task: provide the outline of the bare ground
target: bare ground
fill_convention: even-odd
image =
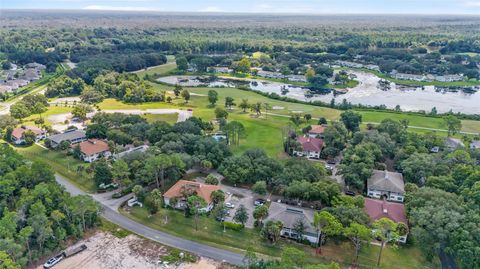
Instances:
[[[202,258],[196,263],[166,264],[162,262],[162,257],[169,255],[169,251],[166,247],[156,243],[139,237],[135,235],[130,235],[124,238],[118,238],[110,234],[102,232],[98,232],[92,236],[76,244],[84,244],[88,247],[86,250],[74,256],[65,259],[55,266],[54,269],[114,269],[131,268],[154,269],[160,268],[165,269],[181,268],[184,269],[216,269],[220,264],[207,259]],[[37,269],[43,268],[41,264]]]

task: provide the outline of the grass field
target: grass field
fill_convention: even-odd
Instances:
[[[89,165],[71,156],[67,156],[65,152],[49,150],[35,144],[28,147],[16,147],[16,150],[26,158],[32,161],[36,161],[46,163],[52,167],[54,171],[67,178],[74,184],[78,187],[87,192],[92,193],[96,190],[95,185],[92,177],[85,172],[79,174],[76,172],[78,166],[84,166],[85,168]]]
[[[178,114],[176,113],[174,114],[147,114],[143,116],[149,123],[152,123],[158,121],[164,121],[168,123],[172,124],[176,123],[178,118]]]
[[[146,75],[155,76],[155,77],[169,74],[170,73],[175,70],[177,66],[176,67],[175,59],[173,55],[169,55],[168,57],[167,55],[167,63],[165,64],[152,67],[135,72],[138,76],[142,78]]]
[[[242,252],[250,247],[256,252],[272,257],[279,257],[283,249],[288,246],[298,248],[304,250],[308,253],[308,259],[309,263],[326,263],[332,260],[339,262],[346,269],[351,262],[353,251],[350,242],[328,243],[323,248],[324,256],[315,255],[313,248],[290,241],[282,240],[275,245],[272,245],[260,237],[258,229],[245,229],[241,231],[228,230],[224,233],[222,225],[211,218],[203,217],[199,218],[198,232],[195,229],[195,223],[193,218],[185,218],[181,211],[163,209],[156,215],[150,218],[146,209],[135,207],[128,212],[121,209],[121,213],[149,227],[181,237],[216,247],[226,249],[237,252]],[[399,268],[434,268],[424,258],[418,249],[413,247],[403,247],[395,248],[387,247],[384,251],[382,258],[382,263],[380,268],[389,268],[394,269]],[[377,257],[379,250],[379,246],[368,246],[363,248],[359,261],[363,266],[360,268],[370,268],[375,267]],[[169,221],[165,225],[165,216]]]

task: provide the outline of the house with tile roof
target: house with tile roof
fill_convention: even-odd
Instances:
[[[192,181],[182,180],[178,180],[168,191],[164,193],[164,199],[165,205],[178,209],[185,209],[188,196],[196,195],[202,198],[206,201],[207,205],[206,207],[200,210],[204,212],[208,212],[214,208],[213,200],[211,197],[212,192],[220,190],[220,187],[216,185],[211,185]]]
[[[293,150],[293,154],[294,156],[305,157],[311,159],[318,159],[320,158],[320,154],[322,150],[324,142],[323,140],[318,138],[313,138],[308,136],[306,137],[298,137],[296,141],[300,144],[301,148],[300,150]]]
[[[21,126],[14,129],[13,130],[11,136],[12,142],[16,145],[26,144],[24,133],[28,131],[32,131],[36,136],[35,138],[35,142],[37,142],[47,137],[47,132],[43,129],[32,126]]]
[[[300,236],[295,229],[295,224],[301,221],[304,223],[305,229],[302,239],[307,240],[315,245],[318,241],[319,233],[313,225],[313,221],[314,211],[310,209],[299,208],[284,204],[276,202],[271,202],[269,209],[269,214],[266,221],[270,220],[274,220],[282,222],[283,226],[280,236],[288,238],[298,240]]]
[[[111,156],[110,147],[109,149],[108,143],[102,140],[96,139],[89,139],[87,140],[82,142],[78,145],[80,149],[81,154],[81,158],[86,162],[90,163],[93,162],[98,159],[103,157],[107,158],[107,157]]]
[[[323,139],[324,138],[323,136],[326,126],[327,125],[311,125],[311,129],[308,133],[308,136],[312,138],[319,138]]]
[[[408,222],[406,216],[404,204],[398,203],[389,202],[385,200],[381,200],[365,198],[364,203],[364,208],[367,214],[372,222],[382,218],[387,218],[397,223],[402,223],[408,226]],[[407,236],[409,235],[401,235],[398,241],[406,244]]]
[[[405,193],[403,176],[401,173],[377,170],[373,170],[372,176],[367,180],[367,195],[368,197],[380,199],[385,198],[390,201],[403,202]]]

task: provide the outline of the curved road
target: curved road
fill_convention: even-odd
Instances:
[[[121,199],[112,199],[110,195],[97,194],[91,196],[100,203],[101,203],[104,209],[103,216],[110,221],[125,229],[133,232],[144,237],[162,244],[176,248],[196,254],[200,256],[211,258],[220,261],[225,261],[231,264],[238,265],[243,265],[243,255],[241,254],[213,247],[178,237],[153,229],[132,220],[118,213],[118,208],[121,203],[129,198],[128,196]],[[60,175],[56,174],[55,177],[57,182],[65,188],[71,195],[82,195],[87,194],[71,183],[66,179]]]

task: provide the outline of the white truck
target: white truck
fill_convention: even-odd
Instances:
[[[77,247],[65,250],[55,256],[51,258],[45,263],[43,267],[46,269],[52,268],[53,266],[57,264],[64,259],[70,257],[83,251],[88,248],[87,247],[85,244],[83,244]]]

